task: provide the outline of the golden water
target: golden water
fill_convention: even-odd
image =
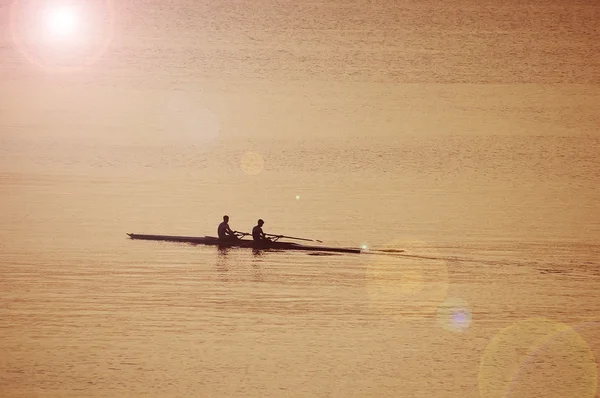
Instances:
[[[16,51],[5,28],[0,45],[0,261],[0,395],[8,397],[232,396],[439,397],[595,397],[600,353],[600,206],[600,163],[597,7],[591,4],[432,4],[226,2],[173,4],[150,1],[143,5],[116,4],[115,34],[107,52],[92,66],[66,73],[38,70]],[[333,246],[368,246],[372,251],[358,255],[313,256],[308,253],[252,251],[128,240],[126,232],[213,236],[223,214],[230,214],[232,228],[247,231],[262,217],[267,232],[320,239]],[[400,253],[374,253],[383,248],[405,250]],[[0,6],[0,17],[7,21],[9,8]]]

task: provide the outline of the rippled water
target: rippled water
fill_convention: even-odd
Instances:
[[[388,5],[375,2],[282,4],[274,1],[213,3],[148,1],[115,3],[114,38],[95,64],[59,75],[55,64],[41,72],[29,63],[33,49],[14,46],[15,17],[0,4],[0,26],[0,234],[0,397],[228,396],[493,397],[597,397],[600,350],[600,217],[599,102],[598,7],[590,3],[489,4],[431,3]],[[223,214],[230,214],[232,228],[248,232],[259,217],[266,220],[265,231],[322,240],[330,246],[369,247],[362,254],[324,255],[302,252],[265,252],[129,240],[126,232],[213,236]]]
[[[595,358],[600,347],[597,313],[600,251],[596,207],[597,140],[499,137],[408,138],[396,148],[387,141],[356,148],[263,145],[264,169],[254,176],[244,173],[239,159],[244,147],[223,146],[199,157],[199,162],[219,164],[217,169],[185,167],[195,159],[191,148],[117,148],[53,144],[31,147],[13,140],[7,154],[28,163],[30,172],[14,163],[4,165],[1,281],[3,360],[2,389],[7,396],[109,396],[140,395],[171,396],[502,396],[508,390],[531,396],[589,396],[596,383]],[[401,249],[405,252],[315,256],[302,252],[265,252],[258,255],[243,249],[220,251],[213,247],[127,240],[125,232],[197,235],[213,234],[221,214],[230,213],[233,229],[249,230],[257,216],[267,219],[267,231],[321,239],[332,245],[357,246],[366,244],[372,249]],[[581,328],[580,333],[564,334],[564,324]],[[544,344],[544,336],[564,336]],[[559,378],[553,390],[542,386]],[[36,161],[23,159],[32,153]]]

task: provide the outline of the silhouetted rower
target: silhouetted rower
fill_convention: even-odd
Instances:
[[[264,225],[264,221],[261,219],[259,219],[256,226],[252,228],[252,236],[254,241],[270,240],[270,239],[266,237],[265,233],[263,232],[262,227]]]
[[[219,239],[228,240],[236,240],[239,238],[235,235],[235,231],[232,231],[229,226],[228,221],[229,223],[229,216],[225,215],[224,217],[223,215],[223,222],[220,223],[218,227],[218,235]]]

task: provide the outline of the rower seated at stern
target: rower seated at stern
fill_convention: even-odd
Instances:
[[[264,222],[262,219],[259,219],[256,226],[252,228],[252,236],[254,241],[259,241],[270,240],[265,234],[262,229]]]
[[[229,226],[228,221],[229,223],[229,216],[225,215],[224,217],[223,215],[223,222],[220,223],[218,227],[218,235],[219,239],[226,240],[235,240],[240,239],[235,235],[235,231],[232,231]]]

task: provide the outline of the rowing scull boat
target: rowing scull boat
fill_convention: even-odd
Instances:
[[[312,251],[331,252],[346,253],[360,253],[362,249],[354,248],[339,248],[313,245],[312,247],[290,242],[269,241],[261,241],[257,242],[252,240],[244,239],[240,239],[235,241],[223,240],[216,237],[207,236],[201,237],[178,236],[160,235],[152,235],[127,233],[127,235],[132,239],[159,241],[180,242],[194,244],[213,245],[223,247],[235,247],[259,249],[270,249],[289,250]]]

